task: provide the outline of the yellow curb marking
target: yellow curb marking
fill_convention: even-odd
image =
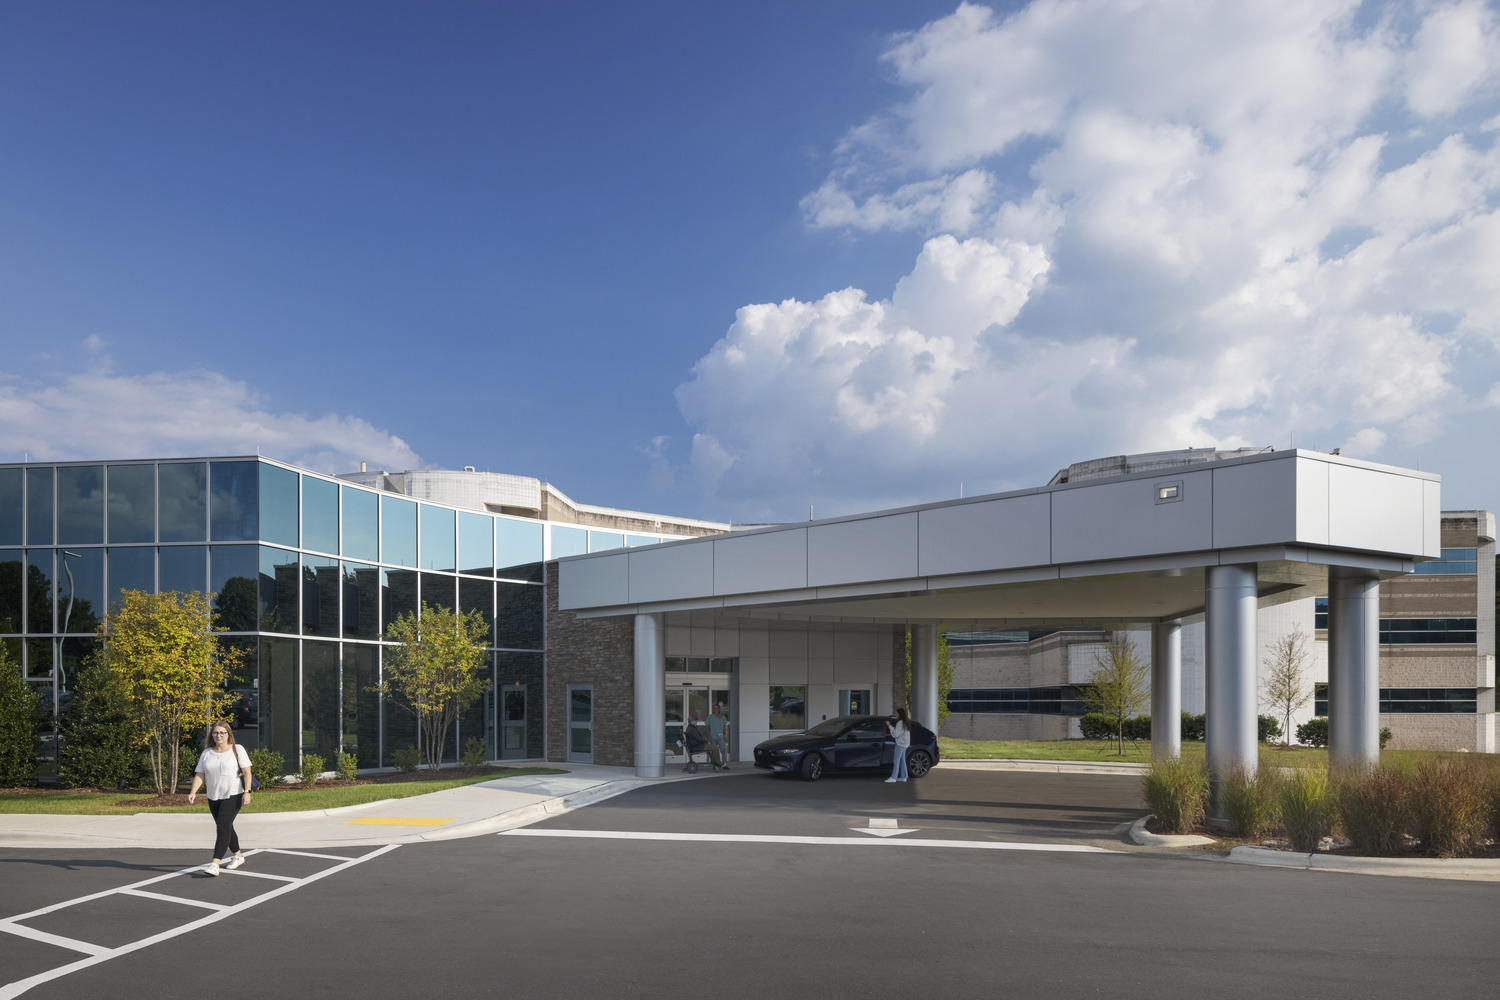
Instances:
[[[345,821],[345,825],[368,825],[391,826],[407,825],[416,826],[438,826],[450,822],[454,818],[422,818],[418,817],[398,818],[384,818],[370,817]]]

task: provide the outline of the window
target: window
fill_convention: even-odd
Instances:
[[[1079,689],[1087,685],[1062,685],[1028,688],[952,689],[948,695],[949,712],[973,714],[1015,714],[1081,716],[1086,711],[1078,699]]]
[[[381,633],[380,608],[380,572],[377,567],[363,564],[344,562],[341,568],[343,584],[343,633],[345,638],[379,639]]]
[[[421,557],[420,568],[445,572],[455,572],[457,567],[456,558],[455,512],[444,508],[423,505],[420,512],[421,532]],[[443,604],[451,608],[453,604],[451,598]]]
[[[806,711],[805,704],[806,686],[772,686],[769,689],[770,730],[795,730],[800,731],[805,729]]]
[[[342,507],[342,553],[346,556],[367,562],[378,562],[378,497],[373,493],[345,486],[341,487]]]
[[[586,553],[588,549],[588,532],[584,529],[553,525],[551,529],[551,545],[550,558],[554,559]]]
[[[26,522],[27,526],[26,540],[29,545],[51,545],[54,540],[54,468],[48,467],[26,469]]]
[[[589,552],[597,552],[625,547],[625,539],[623,534],[615,532],[590,531]]]
[[[60,467],[58,471],[58,542],[65,545],[94,544],[104,542],[104,479],[102,466]]]
[[[1474,714],[1477,710],[1477,688],[1384,688],[1379,690],[1379,712],[1383,714]],[[1326,718],[1329,708],[1327,683],[1316,683],[1315,688],[1314,714]]]
[[[24,470],[17,468],[0,469],[0,545],[21,545],[23,540],[23,478]]]
[[[1477,572],[1477,558],[1478,550],[1474,548],[1443,548],[1440,559],[1417,564],[1414,569],[1414,573],[1420,575],[1449,574],[1472,574]]]
[[[414,568],[417,564],[417,503],[388,497],[381,497],[381,527],[382,549],[380,561],[394,565]]]
[[[159,465],[158,518],[161,542],[188,542],[205,540],[207,527],[207,471],[204,463],[178,463]]]
[[[216,541],[239,541],[256,540],[258,531],[258,462],[216,462],[211,465],[212,498],[211,503],[212,539]]]
[[[459,512],[458,517],[458,569],[460,573],[491,577],[494,573],[494,518],[481,514]]]
[[[156,466],[151,464],[138,465],[112,465],[107,468],[107,490],[108,540],[112,543],[154,542],[156,538]]]
[[[270,547],[261,547],[259,551],[259,588],[257,613],[260,631],[296,633],[300,630],[299,599],[300,590],[298,553]],[[111,566],[113,563],[115,550],[111,550]]]
[[[309,476],[302,476],[302,535],[304,548],[332,554],[339,552],[339,488],[337,484]]]
[[[259,479],[259,522],[260,540],[293,548],[299,544],[298,519],[298,473],[267,464],[261,471]]]
[[[543,539],[544,525],[537,523],[501,518],[496,521],[496,555],[497,577],[533,582],[542,582]]]
[[[1450,619],[1381,619],[1380,626],[1380,644],[1472,644],[1477,642],[1477,620],[1473,618],[1454,618]]]

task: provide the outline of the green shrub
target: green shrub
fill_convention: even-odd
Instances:
[[[1326,747],[1328,743],[1328,719],[1324,717],[1316,717],[1298,726],[1295,732],[1296,741],[1303,745],[1315,747]]]
[[[1379,742],[1379,749],[1384,750],[1393,736],[1391,729],[1387,727],[1382,727],[1379,732],[1378,736]]]
[[[1097,740],[1111,739],[1115,738],[1116,732],[1114,720],[1098,712],[1090,712],[1079,718],[1079,723],[1083,738]]]
[[[282,784],[286,771],[284,755],[277,751],[263,747],[248,751],[248,756],[251,762],[252,776],[265,786]]]
[[[1423,762],[1415,770],[1410,791],[1410,801],[1413,832],[1426,852],[1442,857],[1470,856],[1482,845],[1492,820],[1488,770],[1476,762],[1438,758]]]
[[[1147,715],[1139,715],[1133,718],[1125,720],[1124,727],[1124,736],[1127,740],[1146,741],[1151,740],[1151,717]]]
[[[98,664],[88,663],[77,674],[71,704],[62,728],[59,750],[59,785],[73,788],[122,788],[143,778],[141,747],[145,736],[132,719],[122,693],[107,670]]]
[[[480,737],[471,737],[466,741],[462,759],[463,764],[468,767],[477,767],[485,763],[486,753],[484,742]]]
[[[1206,714],[1193,715],[1183,712],[1181,726],[1181,740],[1186,741],[1205,741],[1206,727]]]
[[[310,786],[318,780],[325,768],[325,761],[322,756],[315,754],[304,754],[299,772],[301,783],[305,786]]]
[[[1403,836],[1410,822],[1409,796],[1411,780],[1410,775],[1388,767],[1355,768],[1346,769],[1335,778],[1333,790],[1339,825],[1343,833],[1357,849],[1366,854],[1385,855],[1397,853],[1401,848]]]
[[[20,664],[9,655],[6,641],[0,639],[0,787],[19,787],[35,785],[40,743],[40,723],[35,713],[40,699],[34,688],[22,679]]]
[[[1236,764],[1224,775],[1221,785],[1222,802],[1225,815],[1234,831],[1245,837],[1257,838],[1270,831],[1277,819],[1276,780],[1274,769],[1260,768],[1253,774]]]
[[[1320,769],[1298,768],[1277,778],[1276,802],[1283,823],[1294,850],[1305,853],[1315,852],[1322,838],[1330,833],[1334,814],[1333,803],[1326,772]]]
[[[1261,714],[1257,717],[1258,743],[1268,744],[1275,740],[1279,740],[1283,734],[1280,722],[1273,717]]]
[[[393,763],[403,772],[412,774],[417,770],[422,758],[421,751],[413,745],[409,745],[405,748],[394,750],[392,754]]]
[[[1207,772],[1201,761],[1179,758],[1154,761],[1142,777],[1141,792],[1143,798],[1162,826],[1170,832],[1185,832],[1201,822],[1205,813],[1208,788]]]
[[[341,751],[336,757],[336,769],[340,778],[352,781],[357,779],[358,761],[357,755]]]

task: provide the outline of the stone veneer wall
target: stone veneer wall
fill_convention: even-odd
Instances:
[[[557,563],[547,563],[546,605],[547,613],[547,690],[546,705],[548,728],[547,760],[566,762],[568,739],[568,684],[592,683],[594,687],[594,764],[634,766],[634,622],[631,616],[584,619],[559,609]]]

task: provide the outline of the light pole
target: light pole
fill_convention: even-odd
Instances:
[[[80,554],[63,549],[61,553],[64,571],[68,581],[68,600],[62,623],[62,633],[66,636],[75,598],[75,588],[68,557],[82,558]],[[59,688],[58,701],[60,706],[62,693],[66,693],[67,679],[66,671],[62,669],[62,665],[59,661],[57,674],[59,679]],[[59,656],[63,645],[59,645]]]

